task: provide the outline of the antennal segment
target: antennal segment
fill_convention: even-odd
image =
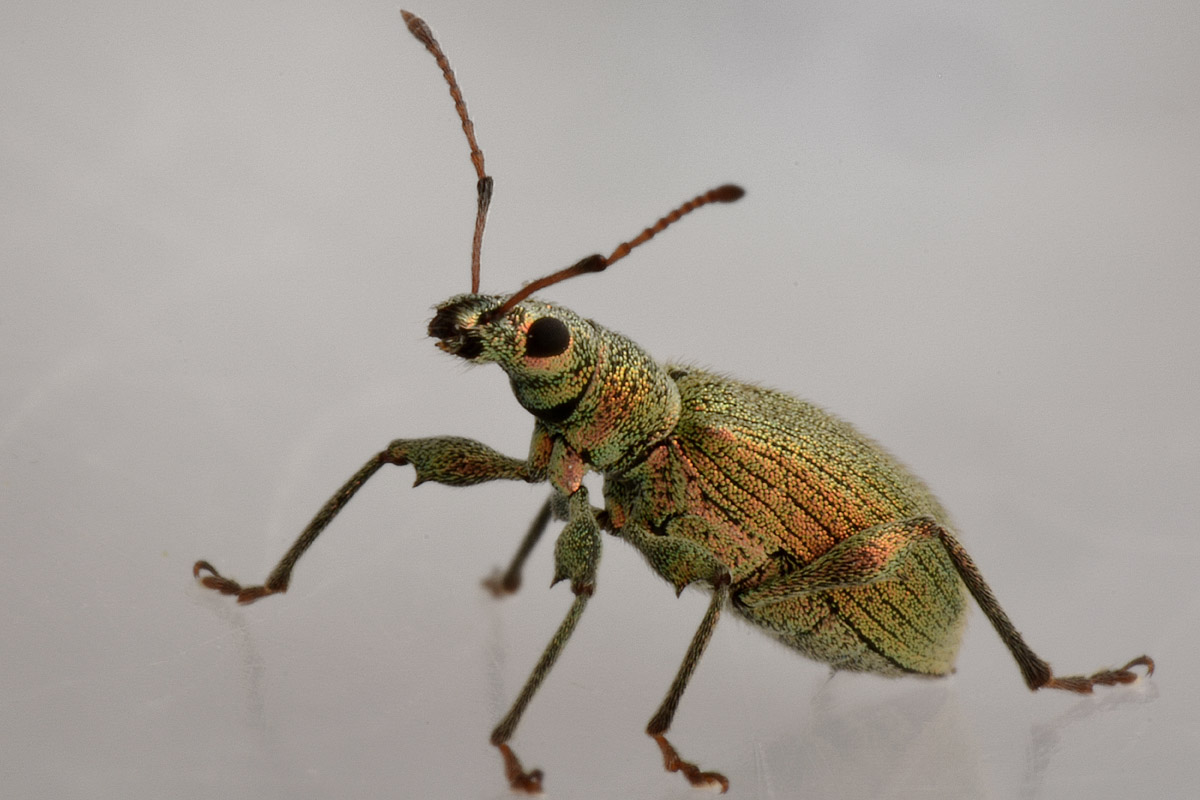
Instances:
[[[473,124],[468,114],[464,99],[448,60],[427,24],[420,17],[401,9],[402,16],[412,36],[419,40],[434,57],[447,83],[470,148],[470,157],[477,173],[477,211],[472,248],[471,275],[471,293],[479,293],[482,238],[493,189],[493,179],[485,173],[483,154],[475,138]]]
[[[493,318],[503,316],[518,303],[544,288],[582,274],[602,271],[612,264],[628,255],[632,249],[644,243],[690,212],[710,203],[717,202],[727,203],[736,201],[744,195],[744,189],[730,183],[713,189],[692,199],[673,210],[643,231],[635,238],[621,244],[606,258],[598,254],[586,257],[569,267],[528,283],[510,297],[499,307],[488,315]]]

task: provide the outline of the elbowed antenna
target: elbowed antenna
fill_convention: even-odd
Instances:
[[[471,294],[477,294],[479,290],[482,237],[493,188],[493,179],[485,173],[483,154],[474,136],[474,126],[468,114],[465,102],[447,58],[426,23],[420,18],[404,9],[401,14],[409,30],[426,48],[434,57],[446,80],[471,151],[470,157],[477,173],[477,211],[472,248],[471,273]]]
[[[518,303],[540,290],[573,277],[587,273],[602,271],[612,264],[628,255],[631,250],[647,241],[691,211],[713,202],[727,203],[736,201],[744,195],[744,190],[735,184],[725,184],[693,198],[670,212],[631,240],[622,243],[606,258],[598,254],[585,257],[573,265],[526,284],[496,309],[487,315],[493,319],[503,316]]]
[[[469,116],[463,96],[448,60],[427,24],[411,12],[401,10],[402,17],[413,36],[419,40],[434,57],[447,83],[470,148],[470,157],[477,174],[477,211],[472,248],[471,273],[471,294],[479,292],[482,238],[493,189],[493,180],[485,171],[483,154],[475,138],[473,124]],[[606,258],[598,254],[587,257],[569,267],[528,283],[487,316],[498,318],[535,292],[572,277],[590,272],[599,272],[624,257],[635,247],[647,241],[683,216],[704,205],[715,202],[732,202],[743,196],[745,190],[733,184],[726,184],[713,189],[690,200],[667,214],[632,240],[622,243]]]

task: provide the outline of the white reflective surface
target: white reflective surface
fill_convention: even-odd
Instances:
[[[426,1],[420,6],[458,71],[496,187],[483,264],[483,290],[501,292],[632,236],[680,200],[727,180],[747,187],[739,204],[702,210],[607,273],[558,286],[547,295],[633,337],[662,358],[681,358],[804,395],[855,421],[923,474],[956,516],[965,543],[1033,648],[1068,674],[1114,665],[1147,651],[1161,667],[1152,680],[1087,698],[1027,693],[1009,656],[976,611],[953,679],[896,681],[827,673],[731,619],[722,622],[685,698],[671,737],[683,755],[732,779],[731,798],[1045,798],[1188,797],[1200,779],[1198,600],[1200,196],[1199,18],[1188,4],[837,4],[781,10],[774,4],[467,4]],[[569,603],[565,586],[549,591],[551,544],[534,553],[523,593],[496,604],[477,581],[511,554],[544,493],[526,486],[409,489],[409,470],[380,472],[299,565],[289,594],[244,609],[195,585],[189,569],[199,557],[248,582],[260,581],[326,497],[391,437],[458,433],[522,455],[532,426],[496,369],[467,370],[434,348],[423,332],[432,304],[465,289],[475,181],[441,75],[389,3],[185,4],[12,2],[0,14],[0,216],[0,704],[0,770],[5,796],[59,798],[505,797],[499,756],[486,740]],[[520,727],[513,747],[556,797],[692,797],[643,733],[705,608],[698,592],[679,599],[619,542],[607,540],[595,602]]]

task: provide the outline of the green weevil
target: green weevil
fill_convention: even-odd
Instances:
[[[632,545],[677,592],[693,584],[710,589],[711,599],[667,694],[645,729],[660,747],[667,770],[681,772],[692,785],[728,788],[728,779],[682,759],[665,737],[682,695],[725,607],[801,653],[838,670],[939,677],[951,673],[963,630],[968,594],[974,598],[1016,660],[1028,687],[1090,693],[1094,686],[1130,683],[1155,666],[1147,655],[1088,676],[1059,677],[1024,643],[960,542],[943,508],[920,479],[854,427],[802,399],[691,367],[659,364],[631,340],[557,305],[532,298],[534,292],[576,275],[602,270],[695,208],[713,202],[732,202],[743,195],[740,187],[723,185],[684,204],[606,257],[595,254],[506,296],[479,294],[479,267],[483,227],[493,189],[462,96],[448,61],[423,20],[402,11],[410,32],[432,53],[448,82],[478,176],[471,291],[439,304],[427,330],[439,348],[472,364],[496,363],[507,373],[517,401],[535,417],[531,448],[525,460],[508,457],[477,441],[456,437],[397,439],[368,461],[320,510],[262,585],[243,587],[200,560],[192,570],[204,585],[247,603],[287,589],[295,562],[358,490],[383,464],[413,465],[417,484],[429,481],[460,487],[500,479],[550,483],[552,490],[508,568],[484,582],[498,596],[518,589],[523,562],[553,517],[566,523],[555,544],[553,581],[569,580],[573,602],[513,705],[490,736],[504,758],[507,779],[514,790],[540,792],[542,771],[525,771],[508,744],[523,712],[564,647],[595,589],[602,530]],[[592,507],[582,479],[591,470],[603,476],[603,508]]]

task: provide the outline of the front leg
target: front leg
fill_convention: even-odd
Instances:
[[[540,769],[526,772],[508,744],[528,704],[551,669],[574,630],[595,588],[595,580],[600,552],[600,529],[588,500],[587,488],[580,486],[567,500],[569,521],[555,544],[555,567],[553,583],[568,579],[575,598],[566,616],[549,642],[513,705],[491,734],[491,743],[500,749],[505,762],[506,775],[513,790],[531,793],[540,793],[542,774]]]
[[[501,479],[535,482],[545,479],[544,459],[538,459],[539,449],[535,447],[526,462],[506,456],[479,442],[465,438],[448,436],[417,439],[398,439],[372,458],[341,487],[313,518],[262,585],[246,587],[222,575],[205,560],[196,561],[193,568],[194,576],[199,577],[203,570],[211,574],[200,579],[204,586],[226,594],[236,595],[239,603],[249,603],[270,594],[287,591],[292,570],[300,557],[366,481],[385,464],[412,464],[416,471],[415,485],[430,481],[455,486],[464,486]]]

